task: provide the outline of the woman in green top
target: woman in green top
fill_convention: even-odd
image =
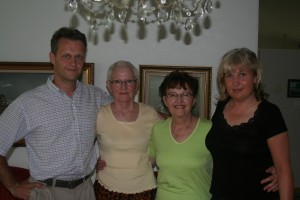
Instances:
[[[197,117],[192,115],[192,110],[196,103],[196,98],[198,90],[198,83],[197,79],[184,72],[174,71],[167,76],[162,83],[159,89],[160,95],[164,104],[171,115],[171,117],[156,124],[153,128],[150,143],[150,158],[153,164],[156,164],[159,170],[157,181],[158,186],[156,200],[166,200],[170,199],[175,200],[207,200],[211,197],[209,190],[211,181],[212,165],[212,157],[205,145],[205,138],[212,125],[211,121]]]

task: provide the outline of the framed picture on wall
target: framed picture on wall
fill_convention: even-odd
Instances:
[[[147,65],[139,65],[140,75],[140,82],[139,101],[153,106],[155,109],[161,113],[167,114],[167,112],[163,105],[159,96],[159,87],[163,80],[166,75],[175,70],[184,71],[195,77],[199,82],[199,89],[197,97],[197,102],[195,107],[193,110],[194,115],[209,119],[210,117],[211,88],[211,81],[212,71],[211,67],[177,66],[169,66]]]
[[[42,84],[46,83],[48,76],[53,75],[53,68],[52,63],[48,62],[0,62],[0,115],[9,104],[21,94]],[[94,63],[85,63],[82,74],[79,81],[89,84],[94,84]],[[24,140],[18,142],[13,146],[25,146]]]
[[[300,98],[300,79],[288,79],[287,97],[289,97]]]

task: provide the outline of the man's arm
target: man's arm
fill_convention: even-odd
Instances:
[[[3,156],[0,155],[0,180],[5,187],[10,191],[12,195],[18,198],[26,200],[29,199],[29,195],[31,191],[33,188],[37,188],[42,189],[47,187],[42,183],[37,182],[31,183],[28,182],[28,180],[26,180],[22,182],[18,182],[14,175],[12,173],[7,162],[7,159]]]
[[[17,187],[18,183],[11,171],[7,163],[6,157],[0,155],[0,180],[5,187],[11,192],[14,197],[15,195],[15,188]]]

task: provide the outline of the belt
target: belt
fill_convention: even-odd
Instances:
[[[38,181],[44,183],[49,187],[57,187],[64,188],[73,189],[75,188],[89,178],[90,178],[90,177],[92,173],[80,179],[69,181],[54,179],[52,179],[52,178],[41,181]]]

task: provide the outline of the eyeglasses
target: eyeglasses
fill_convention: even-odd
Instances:
[[[186,100],[193,96],[193,94],[189,93],[183,93],[179,94],[175,93],[169,93],[166,95],[169,99],[174,100],[175,100],[180,97],[180,99]]]
[[[114,85],[114,86],[119,87],[124,83],[125,85],[130,86],[134,85],[137,81],[136,79],[134,80],[129,80],[131,79],[127,80],[110,80],[109,82]]]

